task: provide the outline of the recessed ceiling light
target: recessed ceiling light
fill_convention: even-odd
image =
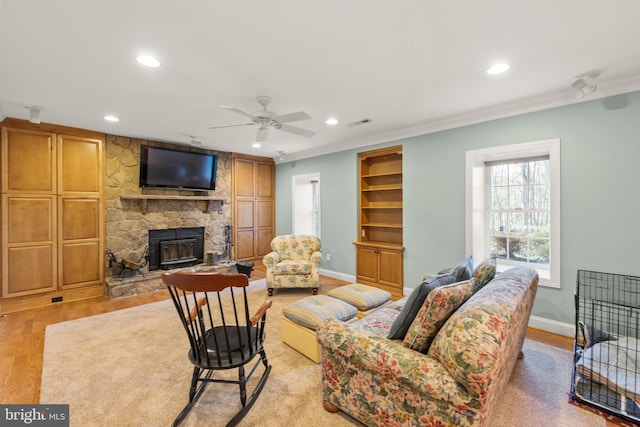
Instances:
[[[157,59],[151,56],[145,55],[141,55],[136,58],[139,63],[148,67],[159,67],[160,63]]]
[[[489,68],[486,72],[491,75],[498,74],[502,73],[508,70],[510,66],[506,63],[498,63],[500,64],[495,64]]]
[[[335,118],[330,118],[326,120],[325,123],[329,125],[334,125],[338,124],[338,120]]]
[[[255,148],[260,148],[261,146],[261,144],[257,142],[256,142],[252,144],[252,147]]]
[[[104,119],[108,121],[115,122],[119,122],[119,118],[113,115],[108,115],[104,116]]]

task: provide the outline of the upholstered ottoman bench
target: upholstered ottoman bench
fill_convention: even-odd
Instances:
[[[362,318],[371,312],[389,303],[391,299],[391,294],[384,290],[375,287],[357,283],[337,287],[328,292],[329,296],[345,302],[357,308],[357,317]]]
[[[356,317],[357,310],[354,306],[335,298],[324,295],[314,295],[284,306],[281,327],[281,337],[283,342],[301,353],[316,363],[320,363],[320,354],[319,345],[316,340],[315,331],[319,322],[326,319],[333,319],[347,321]]]

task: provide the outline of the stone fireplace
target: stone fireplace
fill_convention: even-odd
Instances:
[[[225,253],[225,227],[231,226],[231,153],[214,151],[218,156],[216,191],[206,193],[193,191],[140,188],[139,178],[140,145],[176,148],[176,145],[112,135],[107,135],[105,147],[106,180],[105,205],[105,234],[106,248],[110,249],[118,259],[140,260],[148,245],[150,254],[149,264],[143,268],[141,272],[121,280],[105,261],[106,295],[112,297],[137,294],[164,288],[159,276],[165,269],[182,267],[203,263],[204,254],[209,251]],[[176,241],[159,245],[151,244],[151,232],[160,230],[182,230],[168,239]],[[217,199],[212,201],[203,200],[193,196],[208,196]],[[130,196],[152,196],[147,200],[138,200]],[[192,147],[180,146],[184,150],[198,150]],[[198,237],[193,236],[193,229],[198,229]],[[158,261],[162,252],[164,265]]]
[[[203,263],[204,259],[204,227],[192,227],[188,228],[184,228],[153,230],[149,230],[149,271],[161,269],[166,270],[191,266],[197,264]]]

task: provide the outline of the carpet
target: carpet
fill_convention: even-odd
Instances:
[[[187,358],[188,344],[171,300],[159,302],[47,326],[46,330],[40,402],[44,404],[64,403],[70,405],[70,426],[169,426],[187,402],[192,368]],[[281,342],[279,323],[284,305],[311,294],[308,289],[275,290],[272,308],[268,311],[265,350],[273,369],[262,393],[240,425],[245,426],[279,425],[286,426],[330,426],[334,427],[361,425],[343,413],[333,414],[326,412],[322,406],[319,366]],[[571,352],[527,340],[524,347],[525,359],[518,361],[510,382],[496,411],[492,426],[503,427],[516,425],[538,427],[565,425],[605,426],[604,420],[596,415],[567,403],[571,372]],[[223,426],[240,407],[237,386],[210,384],[182,426]],[[265,299],[264,279],[251,282],[249,289],[253,311]],[[321,285],[320,293],[326,293],[330,288]],[[255,376],[256,382],[261,372],[259,367]]]

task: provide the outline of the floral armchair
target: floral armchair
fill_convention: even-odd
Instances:
[[[266,267],[266,286],[270,297],[273,293],[273,288],[312,288],[314,296],[318,293],[319,283],[319,268],[322,256],[320,239],[312,235],[282,235],[274,238],[271,243],[272,252],[264,256],[263,262]]]

